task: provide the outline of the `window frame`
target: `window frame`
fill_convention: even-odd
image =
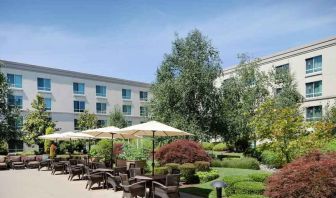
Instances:
[[[323,115],[323,110],[322,105],[317,105],[319,106],[311,106],[306,108],[306,121],[317,121],[322,119]],[[317,109],[315,108],[319,108],[320,114],[319,118],[318,116],[317,118],[316,115]],[[310,111],[312,111],[312,115],[314,116],[311,117],[307,115],[310,115]]]
[[[103,85],[96,85],[96,96],[101,97],[106,97],[107,93],[107,87]],[[102,90],[100,91],[105,90],[101,93],[99,93],[98,90]]]
[[[47,111],[51,111],[52,107],[52,99],[47,97],[44,97],[46,98],[42,98],[44,99],[45,109]],[[47,102],[48,99],[50,102],[50,107],[48,107]]]
[[[317,81],[306,83],[306,98],[311,98],[318,97],[322,96],[323,91],[323,87],[322,87],[323,85],[322,80],[318,80],[320,81]],[[322,83],[320,84],[321,88],[321,91],[316,93],[315,92],[316,83]],[[312,84],[313,85],[312,88],[313,92],[312,93],[308,93],[308,88],[307,86]]]
[[[9,94],[8,97],[8,104],[13,107],[15,107],[21,110],[23,109],[23,96],[19,95],[15,95]],[[19,104],[17,103],[20,102]]]
[[[16,74],[7,73],[7,82],[11,88],[22,88],[22,75]],[[9,82],[11,81],[9,76],[12,76],[13,77],[12,81],[13,79],[13,82]],[[17,79],[20,79],[18,83],[17,80]]]
[[[319,56],[315,56],[310,58],[305,59],[306,63],[306,74],[311,74],[313,73],[322,71],[322,55],[317,55]],[[310,69],[308,69],[308,61],[312,61],[312,68]],[[317,60],[320,59],[320,64],[318,64]]]
[[[85,95],[85,83],[73,82],[73,93],[77,95]],[[83,90],[80,90],[80,88],[82,85]],[[76,87],[77,89],[77,90],[75,89]]]
[[[123,87],[122,92],[122,99],[127,100],[131,100],[132,96],[132,92],[131,89],[124,89]],[[129,93],[129,97],[128,94],[127,93]]]
[[[51,90],[51,79],[38,77],[37,80],[37,87],[39,91],[46,91],[50,92]],[[39,86],[39,80],[42,80],[43,84],[43,86]],[[46,84],[50,85],[48,86],[46,86]],[[47,81],[48,83],[46,83]]]
[[[96,113],[99,114],[106,114],[107,110],[106,112],[107,106],[107,104],[103,102],[97,102],[96,105]],[[101,107],[105,107],[105,110],[101,110],[104,108]],[[98,106],[100,109],[100,110],[98,110]]]
[[[123,115],[132,115],[132,105],[123,105],[122,107],[122,111]],[[130,110],[128,113],[128,108],[127,109],[127,111],[124,111],[124,107],[128,107],[129,107],[129,111]]]
[[[148,91],[140,91],[139,94],[140,101],[148,101]],[[142,97],[145,93],[146,97]]]
[[[148,108],[144,106],[140,106],[140,116],[143,117],[148,117]]]
[[[79,113],[86,111],[85,110],[85,101],[78,100],[74,100],[74,103],[73,102],[74,108],[74,112]],[[76,110],[76,104],[75,103],[78,102],[78,107]],[[83,103],[84,109],[81,108],[81,107]]]

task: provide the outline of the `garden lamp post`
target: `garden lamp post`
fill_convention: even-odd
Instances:
[[[212,186],[216,188],[216,190],[217,198],[222,198],[222,188],[224,188],[228,186],[225,182],[221,181],[215,181],[211,183]]]

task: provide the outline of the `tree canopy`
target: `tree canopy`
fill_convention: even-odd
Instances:
[[[112,112],[110,113],[109,118],[109,125],[112,126],[120,128],[123,128],[127,126],[127,122],[124,117],[122,112],[121,111],[119,107],[115,106]]]
[[[97,127],[97,118],[95,114],[91,113],[87,110],[85,110],[85,111],[79,114],[78,120],[77,122],[79,130],[83,131],[84,130],[93,129]]]
[[[213,83],[221,73],[221,62],[218,51],[212,45],[209,39],[203,35],[197,30],[193,30],[184,38],[176,37],[172,44],[172,51],[164,56],[162,63],[157,70],[156,79],[151,89],[151,92],[153,96],[150,105],[151,117],[155,119],[189,132],[196,133],[201,138],[214,135],[221,130],[220,124],[219,103],[219,95]]]

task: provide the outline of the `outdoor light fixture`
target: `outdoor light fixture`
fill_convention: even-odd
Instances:
[[[211,183],[212,186],[216,188],[217,198],[222,198],[222,188],[224,188],[228,186],[225,182],[221,181],[215,181]]]

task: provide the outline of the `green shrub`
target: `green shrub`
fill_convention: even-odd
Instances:
[[[0,155],[7,155],[8,153],[8,146],[7,142],[3,141],[4,140],[0,140]]]
[[[180,165],[181,176],[182,176],[187,184],[199,183],[199,180],[197,176],[195,175],[196,169],[195,165],[191,163],[187,163]]]
[[[265,184],[261,182],[255,182],[241,181],[243,182],[238,182],[234,184],[235,195],[236,194],[258,194],[262,195],[265,190]]]
[[[270,175],[271,177],[271,174],[269,173],[255,173],[247,175],[252,179],[254,180],[252,181],[259,182],[265,182]]]
[[[224,143],[220,143],[216,144],[213,148],[213,151],[223,151],[227,149],[227,145]]]
[[[154,173],[157,175],[164,175],[168,174],[168,168],[166,167],[155,167],[154,169]]]
[[[256,195],[250,194],[252,195],[244,194],[236,194],[229,197],[230,198],[268,198],[262,195]]]
[[[275,153],[275,152],[267,150],[264,150],[261,154],[261,162],[264,164],[268,165],[269,167],[276,168],[280,168],[286,163],[284,159],[278,154]]]
[[[243,157],[245,158],[233,159],[223,159],[221,163],[221,167],[232,168],[250,169],[259,170],[260,168],[259,163],[256,159],[252,158]]]
[[[196,168],[196,171],[206,171],[210,170],[210,163],[205,161],[196,161],[194,164]]]
[[[222,161],[220,160],[215,159],[217,160],[212,160],[210,164],[211,164],[211,167],[222,167]]]
[[[234,176],[227,176],[223,177],[223,181],[228,184],[228,187],[225,188],[225,192],[227,196],[229,196],[235,193],[235,191],[234,184],[239,182],[246,181],[253,181],[250,177],[246,176],[236,175],[232,175]]]
[[[329,142],[321,149],[322,151],[331,152],[335,152],[336,150],[336,139],[333,140]]]
[[[171,173],[172,171],[172,169],[178,169],[179,171],[179,167],[180,165],[176,163],[166,163],[168,164],[164,164],[166,165],[164,166],[168,168],[168,172]]]
[[[218,170],[212,170],[208,171],[200,171],[196,172],[196,176],[198,176],[200,183],[205,183],[209,181],[211,181],[218,178],[219,176]]]
[[[221,160],[225,158],[240,158],[242,157],[238,154],[220,154],[216,156],[217,158],[217,159]]]
[[[216,145],[214,143],[204,142],[201,143],[201,144],[204,150],[213,150],[213,147]]]

